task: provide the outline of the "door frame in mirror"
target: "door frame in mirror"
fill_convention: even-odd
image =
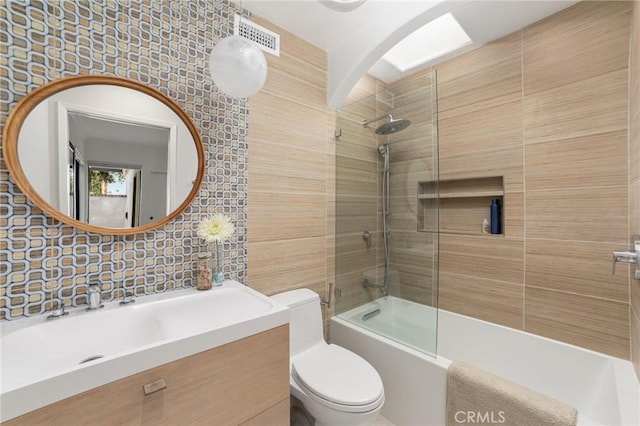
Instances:
[[[56,220],[88,232],[105,235],[125,235],[146,232],[161,227],[175,218],[183,212],[193,200],[198,192],[204,175],[204,150],[202,142],[197,130],[191,120],[182,109],[172,100],[160,92],[141,83],[118,77],[94,75],[86,75],[63,78],[46,84],[35,89],[21,100],[11,111],[5,125],[3,132],[3,153],[5,162],[10,173],[18,187],[34,204]],[[18,143],[20,130],[29,113],[39,104],[49,97],[59,92],[75,87],[89,85],[109,85],[129,88],[145,94],[161,102],[175,113],[182,121],[187,128],[195,144],[198,160],[198,171],[191,191],[185,200],[177,208],[162,219],[143,226],[131,228],[107,228],[95,226],[77,220],[59,211],[46,201],[33,187],[28,180],[20,163],[18,155]]]
[[[65,156],[68,150],[68,141],[70,140],[69,117],[70,114],[77,114],[93,118],[109,121],[113,120],[126,124],[148,126],[164,129],[168,131],[167,168],[167,173],[170,179],[167,183],[167,202],[177,199],[176,193],[178,166],[177,158],[178,154],[178,126],[175,122],[171,122],[143,117],[138,116],[134,117],[115,112],[77,104],[69,103],[65,101],[57,101],[57,139],[54,144],[59,157],[58,164],[63,164]],[[65,183],[63,180],[64,174],[58,172],[58,205],[62,205],[62,201],[66,196]],[[169,207],[167,203],[167,211],[171,211]],[[171,206],[175,203],[171,201]]]

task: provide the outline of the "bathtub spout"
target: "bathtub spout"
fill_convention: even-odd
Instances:
[[[388,296],[388,289],[383,285],[381,285],[375,284],[369,281],[368,278],[363,278],[361,286],[365,289],[374,288],[378,289],[382,292],[384,296]]]

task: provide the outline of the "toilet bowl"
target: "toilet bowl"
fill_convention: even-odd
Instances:
[[[313,291],[306,289],[299,289],[274,295],[272,298],[290,308],[290,393],[299,400],[310,415],[314,417],[316,426],[365,426],[371,424],[381,409],[385,399],[382,381],[378,373],[366,360],[352,352],[339,346],[325,343],[323,335],[323,327],[319,296]]]

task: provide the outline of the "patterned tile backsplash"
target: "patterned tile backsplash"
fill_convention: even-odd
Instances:
[[[190,206],[175,220],[155,231],[126,236],[108,236],[86,233],[47,217],[23,195],[14,183],[0,154],[0,319],[9,320],[46,313],[51,297],[61,297],[68,307],[86,304],[86,282],[101,281],[105,301],[120,297],[123,285],[138,295],[162,292],[194,285],[193,273],[197,254],[209,249],[194,233],[198,222],[211,213],[225,213],[237,227],[236,236],[224,245],[225,275],[243,282],[246,276],[247,125],[249,112],[247,102],[225,96],[214,87],[208,72],[208,54],[216,41],[232,33],[235,5],[225,0],[129,0],[18,1],[0,0],[0,119],[3,127],[12,108],[28,93],[45,83],[67,76],[94,74],[124,77],[153,87],[178,103],[196,125],[204,145],[206,170],[200,191]]]

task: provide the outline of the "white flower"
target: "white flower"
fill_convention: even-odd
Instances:
[[[219,242],[223,242],[230,238],[235,233],[235,227],[231,222],[229,218],[221,214],[216,214],[201,221],[197,230],[197,235],[208,243]]]

